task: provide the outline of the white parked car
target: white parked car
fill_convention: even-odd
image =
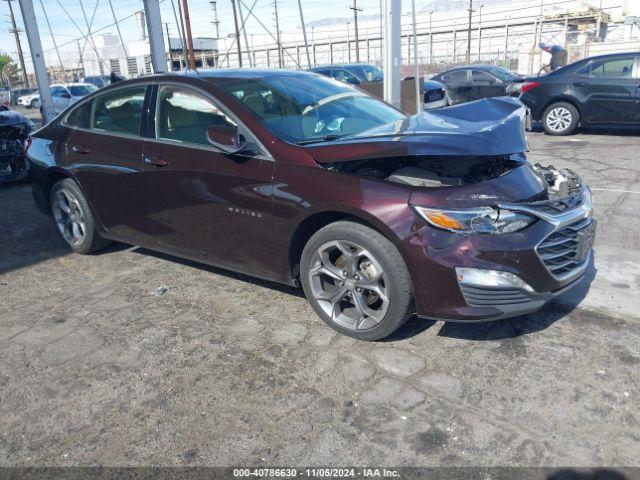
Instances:
[[[94,85],[87,83],[70,83],[68,84],[54,84],[50,86],[50,90],[56,115],[63,110],[83,97],[97,90],[99,88]],[[35,108],[41,107],[39,94],[33,94],[29,100],[28,106]],[[25,97],[21,97],[17,103],[24,104],[20,101]]]
[[[39,101],[40,97],[37,91],[30,94],[24,95],[19,97],[17,101],[18,104],[27,108],[37,108],[39,105]]]

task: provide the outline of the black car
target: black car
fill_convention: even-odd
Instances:
[[[541,121],[545,132],[551,135],[567,135],[573,133],[582,125],[616,124],[621,125],[640,125],[640,70],[639,61],[640,53],[620,53],[587,58],[558,69],[545,76],[529,78],[521,86],[520,100],[530,109],[533,121]]]
[[[523,78],[504,68],[494,65],[473,65],[450,69],[435,76],[431,79],[445,84],[449,104],[453,105],[484,98],[510,95],[518,92],[518,85],[522,82]]]

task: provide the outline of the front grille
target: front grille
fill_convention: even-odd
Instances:
[[[552,274],[556,276],[561,276],[584,264],[587,258],[592,245],[595,232],[595,222],[590,218],[586,218],[567,226],[553,233],[540,243],[537,249],[539,255],[545,265]]]
[[[440,89],[436,90],[433,90],[425,91],[424,95],[425,101],[424,99],[425,103],[428,103],[438,101],[443,99],[444,97],[444,91]]]
[[[485,287],[477,287],[461,284],[460,287],[465,300],[468,305],[476,307],[485,307],[489,306],[498,307],[508,305],[514,305],[526,303],[531,300],[521,289],[513,288]]]

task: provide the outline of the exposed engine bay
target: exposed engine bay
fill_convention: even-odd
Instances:
[[[517,156],[506,156],[497,156],[456,157],[454,160],[450,157],[413,156],[396,158],[388,158],[365,160],[357,160],[332,164],[328,167],[333,171],[355,174],[362,177],[383,180],[418,187],[449,187],[466,185],[484,181],[499,177],[522,165],[526,160]]]
[[[0,112],[0,182],[19,180],[25,177],[27,173],[27,169],[25,155],[25,147],[32,130],[32,123],[23,115],[18,112],[9,110]]]

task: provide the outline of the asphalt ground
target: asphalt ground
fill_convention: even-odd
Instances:
[[[538,312],[516,319],[471,325],[412,320],[387,342],[363,343],[334,333],[317,318],[299,291],[141,249],[118,244],[92,257],[70,254],[51,221],[35,209],[27,184],[0,186],[0,466],[146,465],[206,465],[567,466],[631,466],[639,464],[640,270],[640,132],[591,132],[558,139],[532,132],[530,160],[570,168],[582,174],[592,187],[599,226],[595,246],[595,262],[583,284]]]

